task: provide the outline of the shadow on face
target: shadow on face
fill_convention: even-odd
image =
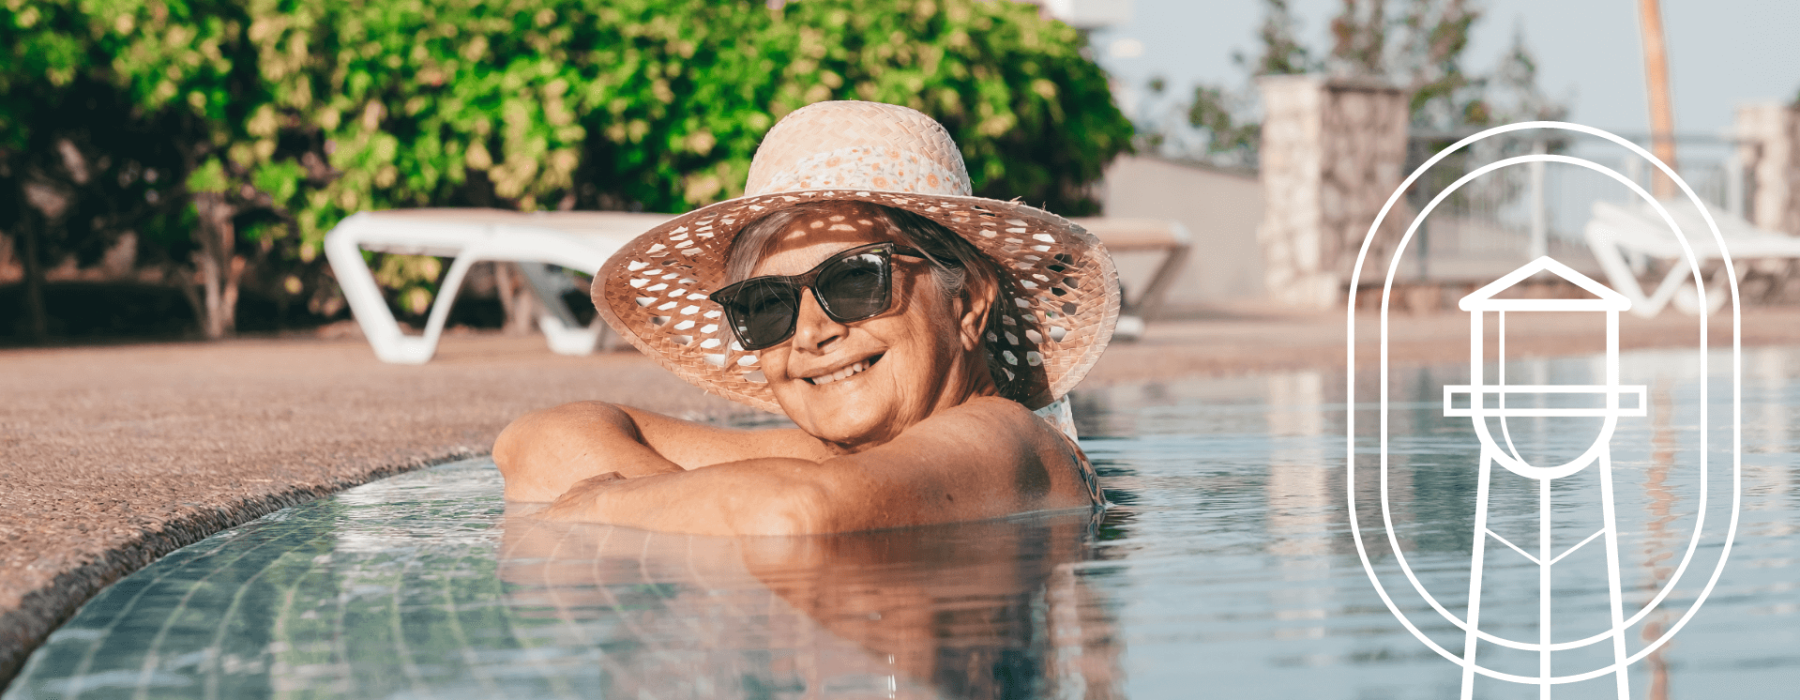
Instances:
[[[770,388],[788,416],[809,433],[852,452],[884,442],[938,410],[965,402],[975,390],[968,367],[985,367],[980,347],[968,348],[958,332],[968,305],[940,291],[925,259],[897,254],[894,260],[889,310],[872,318],[841,323],[824,313],[815,289],[802,292],[793,335],[789,340],[762,351],[761,358]],[[801,275],[849,248],[898,239],[879,212],[867,204],[848,202],[811,210],[793,220],[771,238],[750,275]]]

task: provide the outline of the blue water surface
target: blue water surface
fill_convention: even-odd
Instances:
[[[621,528],[543,523],[504,506],[491,460],[470,460],[391,478],[271,515],[177,551],[101,592],[32,655],[3,698],[995,698],[1443,698],[1457,696],[1462,671],[1406,630],[1377,593],[1350,532],[1345,426],[1353,408],[1358,430],[1357,519],[1380,585],[1424,636],[1460,656],[1464,633],[1433,610],[1400,570],[1396,545],[1422,585],[1455,617],[1467,609],[1478,451],[1469,419],[1443,417],[1441,385],[1467,382],[1467,367],[1406,367],[1389,372],[1388,488],[1393,538],[1381,518],[1379,374],[1360,375],[1356,406],[1347,408],[1345,376],[1322,371],[1095,388],[1074,395],[1077,423],[1113,506],[1098,517],[1067,514],[833,537],[728,539],[655,534]],[[1728,566],[1703,606],[1671,641],[1630,667],[1633,698],[1795,698],[1800,672],[1800,351],[1770,349],[1745,352],[1741,513]],[[1730,355],[1703,371],[1682,353],[1627,353],[1623,380],[1647,386],[1648,416],[1622,420],[1611,443],[1627,616],[1670,581],[1704,513],[1692,561],[1662,604],[1627,631],[1633,653],[1683,619],[1718,562],[1731,512]],[[1480,627],[1508,639],[1538,640],[1538,569],[1521,554],[1488,540]],[[1605,548],[1592,541],[1555,566],[1555,642],[1586,637],[1609,626]],[[1529,553],[1540,551],[1537,486],[1501,472],[1490,488],[1490,530]],[[1554,483],[1551,549],[1565,552],[1599,527],[1596,469]],[[1514,419],[1506,432],[1523,457],[1546,460],[1583,450],[1595,429],[1579,420]],[[1512,361],[1506,369],[1520,383],[1595,383],[1602,365],[1592,358]],[[1536,675],[1540,657],[1484,643],[1477,659],[1501,672]],[[1612,647],[1602,644],[1556,656],[1556,675],[1608,665]],[[1613,676],[1554,688],[1559,698],[1615,697]],[[1536,697],[1539,688],[1480,678],[1477,697]],[[1699,414],[1701,384],[1710,388],[1706,421]]]

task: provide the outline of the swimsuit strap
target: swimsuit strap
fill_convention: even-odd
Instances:
[[[1075,461],[1091,502],[1097,510],[1105,508],[1107,504],[1102,490],[1099,486],[1096,470],[1078,444],[1071,414],[1065,397],[1064,398],[1035,412],[1052,427],[1068,449],[1070,457]]]
[[[1069,449],[1071,457],[1076,463],[1091,501],[1097,510],[1105,508],[1107,504],[1103,492],[1098,484],[1097,472],[1077,442],[1077,434],[1068,397],[1064,396],[1033,412],[1041,418],[1055,430]]]
[[[1059,431],[1070,451],[1071,457],[1075,460],[1086,490],[1095,509],[1099,510],[1103,509],[1108,505],[1105,499],[1104,494],[1098,483],[1097,472],[1086,455],[1081,449],[1073,437]]]

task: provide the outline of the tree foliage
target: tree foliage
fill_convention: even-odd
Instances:
[[[1219,83],[1196,84],[1173,104],[1172,115],[1157,114],[1158,109],[1149,110],[1139,128],[1139,141],[1145,150],[1227,167],[1250,168],[1256,167],[1261,121],[1255,118],[1257,96],[1253,83],[1235,88]],[[1286,0],[1263,0],[1264,18],[1255,31],[1259,47],[1254,56],[1235,50],[1231,60],[1253,80],[1262,76],[1300,74],[1318,71],[1321,65],[1310,49],[1298,39],[1299,27]],[[1151,79],[1150,94],[1160,97],[1168,87],[1159,76]]]
[[[1297,39],[1297,24],[1292,16],[1287,0],[1264,0],[1265,16],[1257,34],[1262,48],[1254,62],[1249,62],[1241,52],[1234,54],[1234,62],[1249,69],[1253,75],[1278,75],[1307,73],[1317,69],[1309,49]]]
[[[912,106],[940,119],[960,144],[978,195],[1024,199],[1073,216],[1097,208],[1087,189],[1114,155],[1128,148],[1132,129],[1113,104],[1103,73],[1083,56],[1085,37],[1023,3],[970,0],[861,0],[775,4],[746,0],[350,0],[6,0],[0,15],[0,129],[0,203],[0,231],[45,231],[34,259],[55,261],[76,248],[106,248],[107,237],[30,206],[26,195],[47,189],[109,211],[99,228],[133,231],[159,246],[174,283],[190,291],[213,336],[229,333],[239,282],[268,285],[273,293],[317,297],[334,293],[317,258],[324,233],[349,214],[368,209],[431,206],[679,211],[739,195],[755,148],[776,119],[806,104],[829,99],[868,99]],[[411,308],[427,303],[441,267],[421,261],[382,260],[377,272]],[[93,171],[78,179],[60,154],[67,142]],[[115,143],[118,133],[155,147]]]
[[[1385,0],[1344,0],[1332,27],[1334,43],[1328,65],[1336,73],[1384,79],[1409,90],[1411,120],[1414,127],[1444,131],[1457,131],[1529,119],[1558,118],[1567,108],[1544,94],[1537,85],[1535,59],[1526,45],[1522,26],[1515,29],[1512,45],[1496,67],[1484,73],[1468,69],[1466,53],[1473,29],[1485,13],[1475,0],[1408,0],[1398,17],[1388,17]]]
[[[1297,39],[1298,29],[1286,0],[1263,0],[1264,19],[1257,32],[1259,49],[1254,59],[1239,53],[1233,57],[1252,81],[1260,76],[1316,72],[1382,79],[1410,91],[1410,121],[1415,128],[1451,132],[1522,120],[1560,118],[1567,110],[1564,104],[1545,95],[1537,85],[1536,61],[1527,47],[1522,28],[1515,31],[1512,45],[1497,67],[1485,74],[1468,70],[1465,55],[1473,29],[1483,16],[1474,0],[1407,0],[1398,13],[1390,12],[1387,0],[1343,0],[1329,27],[1332,42],[1327,52],[1312,51]],[[1173,154],[1226,165],[1255,164],[1260,124],[1253,83],[1235,89],[1218,83],[1194,86],[1186,110],[1186,127],[1201,133],[1200,145]],[[1168,125],[1148,125],[1146,143],[1154,148],[1174,143],[1178,152],[1187,141],[1170,137]]]
[[[977,195],[1006,199],[1017,197],[1070,215],[1091,214],[1098,208],[1086,190],[1112,156],[1128,148],[1132,129],[1115,107],[1104,74],[1080,54],[1086,42],[1076,29],[1039,17],[1036,7],[1016,2],[866,0],[859,2],[803,2],[788,4],[760,51],[792,50],[786,60],[776,60],[787,72],[777,90],[775,108],[782,113],[819,99],[864,99],[907,105],[932,115],[945,125],[962,149]]]
[[[1384,0],[1369,0],[1366,4],[1360,0],[1342,0],[1340,12],[1329,24],[1333,42],[1328,61],[1336,71],[1367,75],[1383,75],[1386,71],[1387,34],[1388,30]]]

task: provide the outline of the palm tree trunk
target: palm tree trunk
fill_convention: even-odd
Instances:
[[[1640,28],[1645,54],[1646,74],[1652,136],[1652,152],[1672,169],[1677,169],[1675,142],[1673,136],[1674,126],[1668,69],[1667,54],[1658,0],[1640,0]],[[1676,192],[1674,182],[1661,174],[1653,174],[1653,192],[1659,198],[1673,197]]]

